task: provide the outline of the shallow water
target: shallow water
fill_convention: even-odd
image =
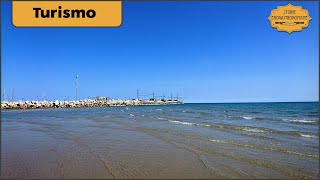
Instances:
[[[18,110],[2,111],[1,171],[2,178],[221,178],[316,178],[319,174],[319,110],[318,103],[245,103],[243,104],[193,104],[154,106],[91,108],[31,110],[23,111]]]

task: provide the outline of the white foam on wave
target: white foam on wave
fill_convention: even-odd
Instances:
[[[169,122],[178,124],[191,125],[199,126],[203,124],[199,124],[187,122],[175,120],[171,120],[166,118],[159,117],[156,119],[168,121]]]
[[[162,111],[162,109],[155,109],[158,111]]]
[[[182,112],[184,113],[187,112],[183,110]]]
[[[210,139],[210,141],[218,143],[226,143],[226,141],[214,139]]]
[[[294,120],[289,120],[289,122],[300,123],[315,123],[318,121],[307,120],[303,120],[305,119],[301,120],[296,119]]]
[[[197,124],[200,126],[211,127],[211,125],[207,124]]]
[[[130,116],[134,116],[134,114],[130,114]]]
[[[203,124],[199,123],[201,124],[187,122],[175,120],[172,120],[164,118],[159,118],[158,116],[158,119],[163,120],[165,120],[172,123],[187,125],[192,126],[192,125],[194,126],[211,127],[213,126],[209,124]],[[266,133],[267,131],[256,128],[250,127],[246,127],[242,128],[242,127],[240,128],[235,128],[238,130],[250,132],[259,133]],[[220,125],[215,126],[219,128],[224,128],[224,126]]]
[[[179,124],[190,125],[196,125],[196,124],[182,121],[171,120],[167,120],[170,122]]]
[[[212,127],[210,126],[212,125],[206,124],[200,124],[187,122],[174,120],[170,120],[163,118],[160,119],[167,120],[168,122],[177,123],[175,124],[180,124],[192,126],[192,125],[195,126]]]
[[[223,116],[226,118],[236,118],[250,120],[254,120],[259,118],[252,116],[238,116],[228,115]]]
[[[314,135],[302,134],[300,132],[300,136],[308,138],[319,138],[319,137]]]
[[[247,116],[243,116],[244,119],[251,120],[255,118],[253,117]]]
[[[246,127],[242,129],[245,131],[252,132],[261,133],[265,133],[266,131],[256,128],[252,128]]]

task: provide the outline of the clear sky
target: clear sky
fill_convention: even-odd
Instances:
[[[127,2],[123,3],[123,20],[121,28],[14,28],[11,22],[11,2],[2,2],[1,22],[2,26],[2,67],[1,71],[2,79],[2,90],[5,85],[6,99],[11,99],[13,88],[15,92],[15,99],[33,100],[40,99],[43,94],[49,99],[75,99],[75,75],[79,74],[79,97],[83,98],[99,96],[107,96],[115,98],[135,98],[137,88],[143,94],[153,93],[167,96],[179,94],[187,102],[240,102],[283,101],[318,101],[319,63],[319,33],[319,15],[317,2],[292,2],[293,5],[299,5],[308,10],[312,19],[308,28],[290,35],[272,28],[268,19],[271,11],[279,5],[287,5],[287,2],[240,2],[236,3],[224,2]]]

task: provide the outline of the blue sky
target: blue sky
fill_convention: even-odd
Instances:
[[[318,59],[319,55],[318,32],[319,15],[317,2],[292,2],[293,5],[299,5],[308,10],[312,18],[307,29],[290,35],[272,28],[268,19],[271,10],[280,5],[287,5],[288,2],[134,2],[123,3],[123,20],[121,28],[14,28],[11,23],[11,3],[2,1],[2,12],[1,16],[2,30],[2,90],[5,85],[6,99],[11,99],[13,88],[15,89],[15,99],[33,100],[40,99],[43,94],[49,99],[75,99],[75,75],[79,74],[79,94],[80,98],[99,96],[107,96],[115,98],[135,98],[137,88],[143,94],[148,94],[153,92],[157,95],[165,94],[167,96],[179,94],[187,102],[236,102],[291,101],[318,101],[319,64]]]

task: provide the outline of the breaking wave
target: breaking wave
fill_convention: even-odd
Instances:
[[[256,127],[248,126],[234,126],[223,124],[209,124],[195,123],[183,121],[175,120],[164,118],[158,117],[159,120],[163,120],[172,123],[185,125],[192,126],[205,127],[209,128],[222,129],[226,130],[239,131],[253,133],[269,133],[286,135],[310,138],[320,138],[316,135],[312,135],[304,132],[292,131],[280,131],[272,129]]]
[[[300,133],[301,138],[302,137],[311,138],[319,138],[319,136],[314,135],[302,134]]]
[[[238,119],[253,120],[259,120],[263,119],[263,118],[252,116],[238,116],[228,115],[223,116],[226,118]]]
[[[249,120],[254,119],[254,117],[244,116],[243,115],[243,119],[245,119]]]
[[[168,120],[169,122],[181,124],[188,125],[198,125],[196,123],[192,123],[180,121],[172,120]]]
[[[187,125],[192,126],[199,126],[212,128],[227,129],[233,130],[244,131],[258,133],[262,133],[269,132],[265,130],[260,128],[250,127],[234,127],[226,125],[222,125],[206,124],[194,123],[182,121],[166,119],[167,118],[157,118],[160,120],[165,120],[172,123],[179,124]]]
[[[296,119],[290,120],[286,119],[282,119],[282,120],[287,121],[291,123],[295,123],[306,124],[317,124],[318,122],[319,121],[311,120],[307,120],[301,119],[303,120]]]
[[[265,133],[266,131],[256,128],[250,128],[246,127],[242,129],[245,131],[252,132],[261,133]]]

